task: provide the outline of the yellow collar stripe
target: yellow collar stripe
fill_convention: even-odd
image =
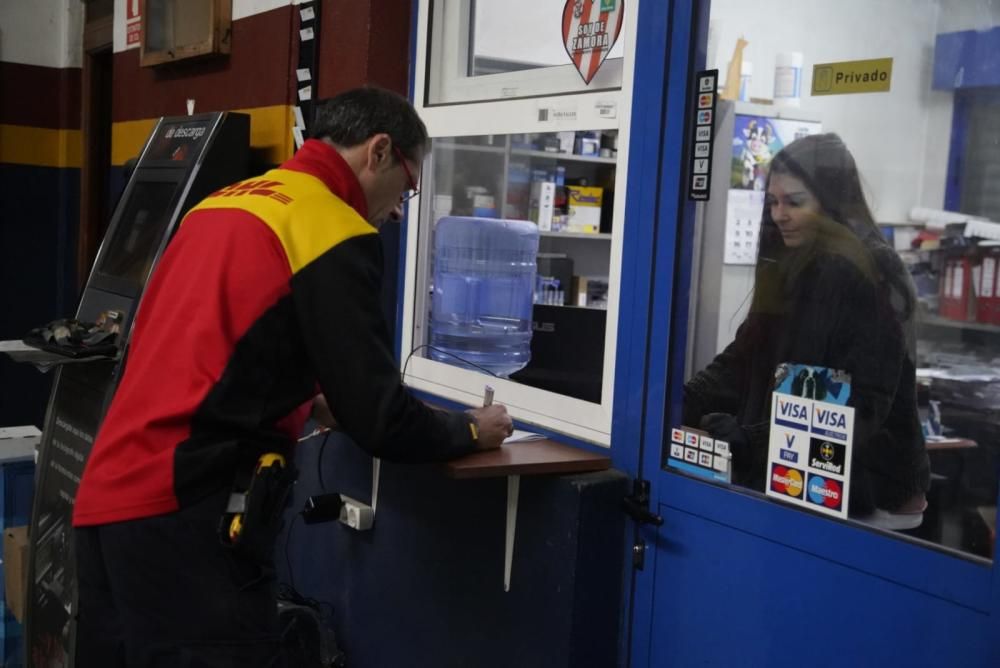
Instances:
[[[223,188],[204,200],[194,208],[191,212],[215,209],[237,209],[250,213],[268,225],[280,240],[289,262],[292,273],[296,273],[328,250],[348,239],[366,234],[377,234],[376,230],[351,207],[335,195],[316,177],[300,172],[276,168],[264,174]]]

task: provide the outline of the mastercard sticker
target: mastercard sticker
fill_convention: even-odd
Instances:
[[[795,468],[787,467],[777,464],[772,465],[769,487],[771,491],[784,495],[799,499],[802,497],[804,478],[803,472]]]

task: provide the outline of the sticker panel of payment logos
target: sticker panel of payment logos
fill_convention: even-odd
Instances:
[[[671,467],[699,477],[727,483],[731,481],[731,454],[728,441],[714,439],[704,431],[683,427],[671,429],[671,442],[667,464]]]
[[[769,442],[767,495],[795,505],[842,518],[847,517],[854,424],[854,409],[845,404],[850,393],[850,376],[822,368],[799,365],[781,365],[778,376],[784,375],[786,382],[780,383],[773,394]]]

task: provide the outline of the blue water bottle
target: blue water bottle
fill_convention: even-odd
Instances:
[[[523,368],[530,361],[530,351],[533,298],[539,237],[537,225],[527,221],[466,217],[443,217],[434,228],[434,261],[430,332],[431,359],[470,369],[480,367],[504,378]]]

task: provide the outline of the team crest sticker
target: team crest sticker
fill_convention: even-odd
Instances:
[[[567,0],[564,8],[562,26],[563,42],[568,55],[584,81],[588,85],[599,70],[619,37],[623,21],[625,0]]]

